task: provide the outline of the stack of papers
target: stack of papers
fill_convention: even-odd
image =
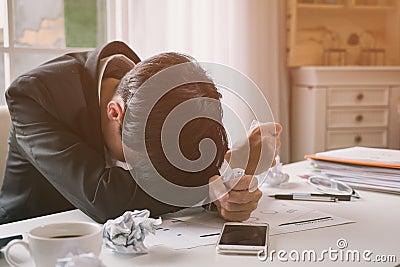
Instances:
[[[383,149],[363,147],[354,147],[350,148],[340,149],[304,156],[311,161],[313,166],[321,171],[324,175],[346,183],[351,186],[357,188],[384,192],[400,194],[400,150]]]

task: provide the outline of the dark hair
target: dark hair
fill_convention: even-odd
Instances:
[[[122,97],[125,103],[134,106],[137,118],[142,119],[141,111],[150,105],[154,105],[150,112],[146,121],[140,122],[145,125],[145,145],[147,153],[153,165],[159,174],[164,178],[175,184],[183,186],[198,186],[207,184],[210,177],[217,174],[228,148],[226,132],[222,124],[222,110],[220,102],[221,96],[212,80],[206,73],[199,63],[189,56],[177,53],[163,53],[147,59],[139,63],[129,72],[124,76],[116,90],[116,94]],[[210,99],[217,103],[212,110],[205,106],[200,108],[209,110],[219,119],[215,120],[200,116],[192,119],[183,127],[179,134],[179,147],[183,155],[190,160],[197,160],[200,156],[199,145],[202,140],[210,139],[214,142],[216,149],[216,154],[210,165],[205,169],[195,172],[186,171],[176,167],[170,163],[165,154],[161,140],[161,131],[167,117],[173,109],[182,103],[195,98]],[[186,65],[178,75],[166,76],[165,83],[155,86],[145,86],[146,82],[157,73],[180,64]],[[171,89],[159,87],[168,86],[168,81],[172,80],[178,76],[180,80],[188,81]],[[161,98],[155,104],[148,100],[148,95],[160,90],[164,90]],[[130,138],[136,138],[134,133]]]

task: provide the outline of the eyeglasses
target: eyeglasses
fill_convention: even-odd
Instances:
[[[317,188],[317,190],[321,191],[322,193],[336,195],[349,195],[356,198],[360,198],[359,194],[352,188],[348,185],[340,181],[333,179],[321,176],[312,176],[308,178],[308,183],[312,185]]]

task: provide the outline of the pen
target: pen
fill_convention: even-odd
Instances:
[[[279,224],[278,226],[285,226],[295,224],[295,225],[298,224],[302,224],[302,225],[310,223],[320,222],[328,220],[332,220],[332,217],[328,216],[328,217],[317,218],[313,219],[298,221],[297,221],[286,223]]]
[[[304,193],[294,193],[290,194],[287,194],[290,195],[294,195],[292,194],[299,195],[305,195],[303,194],[314,196],[327,196],[334,197],[339,201],[350,201],[352,196],[354,196],[355,195],[350,195],[332,194],[328,194],[326,193],[322,194]],[[281,198],[277,197],[277,199],[288,199],[286,198]],[[277,196],[280,196],[278,193]],[[270,197],[274,197],[273,195]],[[287,195],[283,195],[283,196],[287,196]]]
[[[276,199],[293,200],[297,200],[316,201],[335,202],[338,200],[338,197],[332,195],[324,194],[301,193],[293,193],[291,194],[280,194],[270,195],[270,197],[274,197]]]
[[[208,237],[220,235],[220,233],[211,233],[213,234],[208,234],[200,235],[200,237]]]

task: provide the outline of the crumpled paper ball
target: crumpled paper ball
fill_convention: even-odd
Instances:
[[[148,249],[144,244],[145,237],[150,233],[155,234],[156,226],[160,225],[162,222],[161,218],[155,219],[149,217],[151,211],[145,210],[137,210],[133,211],[127,211],[121,216],[113,220],[109,220],[104,224],[103,233],[103,238],[107,247],[118,253],[130,254],[143,253],[148,253]]]
[[[94,253],[90,253],[76,254],[68,253],[65,258],[58,259],[55,267],[106,267],[101,261]]]
[[[236,168],[232,169],[229,164],[226,160],[224,160],[219,170],[221,177],[223,182],[226,183],[230,180],[242,177],[245,174],[243,169],[239,168]]]
[[[289,175],[286,173],[282,172],[282,165],[284,165],[280,162],[280,158],[278,154],[275,159],[276,163],[276,165],[270,168],[270,170],[265,181],[266,184],[271,186],[274,187],[278,186],[289,181]]]

